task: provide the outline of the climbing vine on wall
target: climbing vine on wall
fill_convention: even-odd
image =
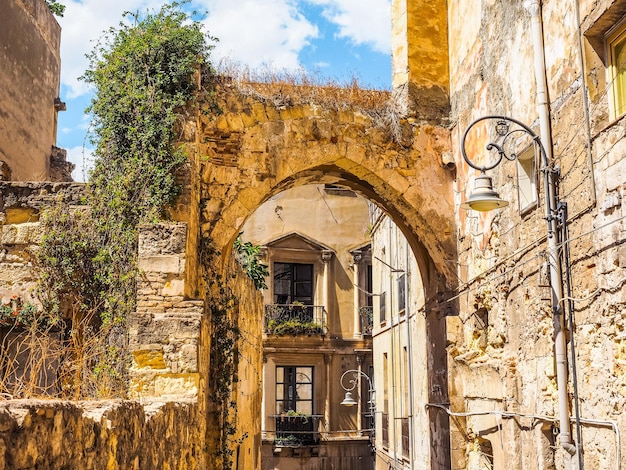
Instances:
[[[186,161],[185,149],[176,145],[181,123],[191,100],[202,102],[203,93],[208,93],[212,71],[209,59],[212,38],[205,35],[199,22],[192,20],[179,3],[170,3],[155,12],[125,15],[126,20],[106,33],[89,56],[90,65],[82,78],[96,89],[89,110],[93,118],[92,140],[96,146],[94,167],[87,188],[86,204],[90,208],[81,212],[65,207],[57,208],[57,214],[44,220],[46,235],[39,258],[42,274],[41,290],[44,307],[71,317],[72,336],[81,338],[83,346],[96,336],[89,332],[107,332],[106,337],[99,337],[91,354],[91,372],[101,382],[110,379],[113,385],[106,390],[121,395],[124,389],[125,339],[126,319],[134,309],[135,296],[137,228],[139,224],[155,222],[168,217],[165,210],[178,194],[176,176]]]
[[[267,265],[261,262],[259,258],[261,253],[261,247],[248,241],[244,242],[242,239],[242,233],[240,233],[234,243],[235,257],[250,279],[254,282],[255,288],[259,290],[267,288],[266,278],[269,274],[269,269]]]
[[[207,426],[216,431],[212,435],[213,442],[209,442],[209,451],[214,463],[214,468],[231,469],[233,461],[234,437],[236,433],[236,399],[233,393],[233,385],[238,379],[237,373],[239,356],[239,344],[241,334],[235,313],[238,305],[237,299],[221,275],[216,274],[213,267],[219,265],[217,261],[219,254],[209,239],[203,239],[200,244],[200,258],[204,271],[203,276],[210,316],[210,363],[208,375],[211,379],[207,385],[209,398],[209,412],[207,418]]]

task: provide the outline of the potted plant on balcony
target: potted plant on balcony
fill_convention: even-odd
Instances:
[[[309,415],[299,411],[292,410],[288,410],[288,411],[281,413],[281,420],[286,418],[291,421],[295,423],[302,424],[307,424],[309,419]]]

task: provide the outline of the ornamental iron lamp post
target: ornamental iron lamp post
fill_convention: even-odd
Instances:
[[[516,139],[524,134],[530,137],[540,152],[541,164],[540,170],[544,175],[545,217],[547,224],[547,258],[550,275],[551,300],[554,329],[554,351],[556,362],[557,382],[559,402],[559,413],[560,445],[571,455],[578,453],[579,465],[581,460],[580,431],[577,398],[575,402],[579,446],[573,443],[570,432],[570,412],[567,391],[567,356],[563,300],[563,273],[559,250],[560,242],[567,249],[567,232],[565,225],[567,214],[567,205],[563,202],[557,202],[557,186],[555,181],[558,171],[552,167],[545,148],[539,136],[523,123],[510,117],[497,115],[489,115],[478,118],[469,125],[463,136],[461,144],[461,152],[464,160],[472,168],[481,172],[476,179],[474,188],[467,200],[461,204],[461,208],[482,211],[488,211],[507,206],[508,202],[500,198],[499,194],[493,189],[492,178],[485,173],[495,168],[504,160],[515,161],[519,156],[513,152],[508,153],[506,149]],[[475,126],[494,123],[495,141],[487,143],[486,150],[496,157],[484,165],[478,165],[469,158],[466,151],[466,140],[470,132]],[[572,353],[572,370],[576,396],[576,373],[573,337],[571,341]],[[569,325],[573,328],[571,315]],[[566,270],[570,269],[565,262]]]
[[[360,386],[362,378],[366,379],[368,384],[368,415],[370,419],[370,441],[373,441],[375,434],[375,426],[374,422],[375,412],[375,404],[374,400],[375,394],[375,390],[371,378],[361,370],[351,369],[346,371],[341,375],[340,384],[346,393],[344,399],[340,404],[344,406],[352,407],[357,404],[359,417],[361,413],[361,400],[357,401],[353,398],[352,393],[357,388],[360,398]]]

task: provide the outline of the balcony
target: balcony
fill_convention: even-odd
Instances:
[[[327,332],[325,318],[325,310],[323,306],[316,306],[296,304],[273,304],[266,305],[264,321],[264,332],[269,335],[275,335],[279,336],[288,335],[326,335]]]
[[[373,325],[373,306],[363,306],[359,308],[359,312],[361,324],[361,331],[363,335],[370,336],[372,335]]]
[[[274,445],[285,447],[296,447],[304,445],[315,445],[319,443],[321,433],[317,432],[319,419],[322,417],[318,415],[288,416],[282,415],[275,415],[276,432],[275,436]]]

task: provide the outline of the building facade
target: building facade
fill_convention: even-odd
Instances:
[[[415,469],[417,459],[427,453],[414,430],[419,423],[427,420],[423,404],[427,399],[426,360],[424,338],[420,333],[425,327],[424,318],[419,314],[424,304],[423,288],[415,288],[422,285],[419,268],[407,240],[392,220],[378,206],[370,204],[370,215],[372,222],[371,238],[372,250],[374,315],[373,322],[373,342],[376,395],[376,452],[377,468]]]
[[[332,185],[307,185],[284,191],[260,206],[244,226],[242,238],[262,246],[263,258],[270,271],[264,293],[263,343],[262,464],[263,469],[297,469],[305,459],[307,468],[326,468],[361,469],[373,468],[372,446],[374,438],[367,381],[372,369],[371,307],[368,303],[371,280],[371,260],[369,256],[367,202],[352,191]],[[356,404],[349,407],[342,404],[347,389],[353,394]]]
[[[71,181],[71,171],[73,166],[65,161],[66,151],[56,147],[57,113],[66,108],[60,97],[60,51],[61,29],[44,0],[1,0],[0,5],[3,26],[0,31],[0,61],[3,65],[3,71],[0,77],[0,181]]]
[[[623,50],[626,42],[626,1],[551,1],[503,2],[458,0],[444,2],[394,1],[394,86],[420,116],[420,94],[401,93],[406,89],[445,89],[450,109],[433,117],[450,124],[451,146],[447,165],[454,174],[457,256],[449,256],[457,269],[458,283],[439,299],[425,299],[426,311],[430,300],[446,319],[447,379],[447,393],[437,397],[432,388],[414,410],[445,416],[449,421],[449,448],[424,447],[414,455],[413,468],[498,469],[622,468],[626,462],[620,439],[626,429],[626,394],[624,390],[624,323],[626,319],[624,193],[626,181]],[[462,209],[488,182],[480,177],[492,177],[493,188],[509,206],[490,212]],[[410,430],[423,442],[434,431],[418,423]],[[423,369],[413,366],[409,383],[421,383]],[[412,339],[415,345],[426,337],[427,326]],[[443,71],[447,79],[437,82],[434,70]],[[480,119],[487,115],[508,116],[514,119]],[[375,325],[374,362],[379,362]],[[434,41],[445,28],[445,40]]]

